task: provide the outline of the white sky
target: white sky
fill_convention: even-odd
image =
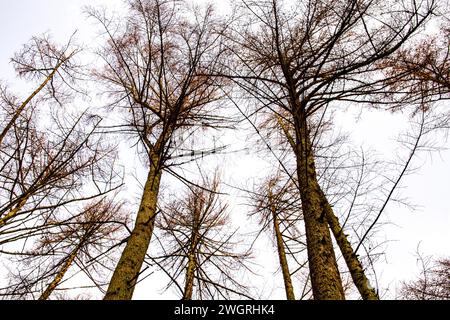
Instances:
[[[406,188],[401,192],[421,207],[413,212],[392,204],[388,209],[389,218],[393,224],[385,227],[382,236],[391,241],[387,247],[385,263],[378,263],[377,270],[381,289],[386,289],[389,285],[393,295],[396,281],[411,278],[417,274],[416,261],[414,253],[420,241],[422,253],[441,256],[450,254],[450,200],[450,190],[449,186],[450,176],[450,152],[444,151],[439,154],[434,154],[432,158],[424,153],[420,155],[415,164],[424,163],[423,167],[413,175],[406,177],[402,184]],[[95,5],[107,4],[108,7],[120,8],[121,0],[72,0],[68,1],[54,0],[1,0],[0,5],[0,38],[2,44],[0,48],[0,79],[14,85],[14,73],[8,58],[34,35],[49,31],[57,41],[65,42],[76,29],[80,29],[79,36],[86,44],[92,44],[96,34],[92,30],[92,21],[87,22],[81,9],[84,4]],[[356,124],[353,116],[342,116],[341,120],[354,126],[352,140],[368,149],[370,145],[382,153],[392,153],[392,139],[396,138],[395,129],[403,118],[374,112],[366,112]],[[234,174],[245,179],[259,172],[263,166],[246,160],[245,155],[237,159],[231,159],[228,168],[234,168]],[[165,297],[169,298],[170,294],[159,296],[159,292],[143,285],[137,288],[135,298],[140,299],[156,299]],[[268,286],[272,286],[276,283],[281,283],[282,278],[280,274],[268,280]],[[283,298],[283,291],[278,289],[273,297]],[[269,256],[275,249],[265,253]],[[272,260],[276,261],[277,257],[273,255]],[[449,143],[442,143],[448,147]]]

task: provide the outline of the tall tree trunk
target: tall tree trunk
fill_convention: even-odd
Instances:
[[[295,297],[290,273],[283,241],[281,232],[279,226],[279,221],[275,212],[276,211],[272,211],[274,227],[275,234],[277,245],[279,260],[282,271],[284,282],[285,289],[287,300],[295,300]]]
[[[346,263],[354,283],[364,300],[379,300],[379,297],[375,289],[371,287],[368,279],[365,274],[363,267],[358,258],[355,254],[351,245],[347,237],[343,232],[338,219],[334,213],[324,194],[322,194],[323,200],[325,207],[328,223],[330,227]]]
[[[161,177],[162,173],[161,164],[160,148],[156,147],[150,154],[151,163],[147,180],[144,189],[134,228],[118,263],[115,269],[106,294],[104,300],[131,300],[146,253],[150,243],[154,227],[154,222],[156,215],[156,209]]]
[[[343,232],[338,219],[334,213],[324,193],[322,191],[322,200],[325,206],[328,224],[330,227],[342,254],[345,260],[353,281],[364,300],[379,300],[379,297],[375,289],[371,287],[368,279],[365,274],[365,272],[358,258],[354,253],[353,249],[345,234]],[[295,143],[287,127],[279,116],[277,118],[278,122],[292,147],[295,151]]]
[[[313,293],[315,299],[320,300],[338,300],[345,299],[345,297],[334,251],[328,224],[326,210],[326,203],[323,198],[323,193],[318,183],[313,152],[305,117],[296,117],[295,121],[297,144],[297,170],[302,207],[304,217],[310,273]]]
[[[38,88],[25,100],[15,112],[12,118],[7,124],[0,134],[0,145],[1,145],[8,131],[10,130],[25,108],[30,102],[47,84],[54,76],[58,70],[65,61],[66,60],[61,60],[55,67],[48,77],[44,80]]]
[[[186,271],[185,282],[185,286],[182,300],[191,300],[192,298],[194,282],[195,275],[195,271],[197,267],[197,262],[196,255],[198,240],[198,232],[194,230],[190,247],[188,254],[188,263]]]
[[[282,271],[285,289],[287,300],[295,300],[294,290],[293,289],[292,282],[287,259],[283,240],[279,225],[279,220],[277,216],[277,211],[275,206],[273,202],[273,196],[271,188],[269,186],[268,193],[268,197],[270,209],[272,215],[274,231],[277,244],[277,248],[280,265]]]
[[[81,243],[71,252],[67,259],[64,263],[61,269],[60,269],[55,277],[52,282],[48,285],[46,289],[41,295],[38,300],[47,300],[52,293],[56,288],[62,280],[64,276],[74,261],[81,247]]]

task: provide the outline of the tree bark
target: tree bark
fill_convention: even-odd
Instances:
[[[327,202],[324,202],[323,193],[318,183],[313,152],[305,117],[300,119],[296,117],[295,121],[297,144],[297,170],[302,207],[305,224],[306,238],[310,272],[313,293],[315,300],[341,300],[345,299],[344,293],[331,238],[328,226],[326,207]]]
[[[61,60],[55,67],[48,77],[44,80],[38,88],[25,100],[15,112],[12,118],[5,127],[0,134],[0,145],[1,145],[7,133],[12,127],[13,125],[25,108],[30,102],[47,84],[54,76],[58,70],[65,61],[66,60]]]
[[[281,232],[279,226],[279,222],[275,212],[272,211],[274,227],[275,235],[277,243],[278,252],[279,260],[282,271],[286,294],[287,300],[295,300],[295,297],[290,273],[283,241]]]
[[[146,253],[150,243],[154,227],[154,222],[156,215],[156,208],[162,171],[161,166],[161,153],[153,151],[150,156],[151,161],[149,173],[144,189],[134,228],[132,232],[120,259],[115,269],[106,294],[103,300],[131,300]],[[161,148],[155,148],[156,151]]]
[[[334,213],[324,194],[322,194],[326,212],[328,223],[330,227],[346,263],[354,283],[364,300],[379,300],[379,297],[375,289],[371,287],[368,279],[365,274],[363,267],[358,258],[355,254],[351,245],[347,237],[343,232],[338,219]]]
[[[324,193],[322,191],[322,202],[325,203],[325,207],[328,224],[344,258],[354,283],[364,300],[379,300],[379,297],[374,288],[372,288],[363,268],[358,258],[354,253],[353,249],[347,237],[343,232],[338,219],[334,213]],[[279,116],[277,118],[279,124],[293,149],[296,149],[295,143],[287,127]]]
[[[48,285],[46,289],[41,295],[38,299],[39,300],[47,300],[52,293],[56,288],[62,280],[67,271],[74,261],[76,257],[81,246],[81,244],[80,244],[71,252],[67,259],[64,263],[61,269],[60,269],[55,277],[52,282]]]
[[[197,231],[194,231],[188,255],[188,263],[186,271],[185,282],[185,286],[182,300],[191,300],[192,298],[194,281],[195,275],[195,271],[197,267],[197,262],[196,255],[198,240],[198,235]]]

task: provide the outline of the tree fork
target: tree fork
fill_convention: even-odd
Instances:
[[[32,193],[29,193],[24,196],[21,197],[14,209],[10,210],[4,217],[0,218],[0,228],[6,225],[8,221],[12,219],[17,216],[22,208],[24,207],[28,200],[31,194]]]

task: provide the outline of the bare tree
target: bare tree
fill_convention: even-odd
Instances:
[[[241,282],[242,272],[247,268],[245,262],[249,256],[249,252],[240,252],[242,245],[235,239],[237,231],[230,228],[230,221],[227,211],[227,205],[222,203],[219,191],[219,180],[217,174],[212,181],[205,180],[196,187],[192,187],[182,199],[176,199],[163,207],[156,226],[163,231],[159,238],[161,255],[152,257],[152,261],[162,268],[171,280],[168,287],[175,285],[179,290],[183,300],[191,300],[194,296],[198,299],[228,299],[232,297],[241,297],[250,298],[247,285]]]
[[[107,85],[109,94],[113,100],[111,107],[118,111],[125,108],[127,121],[124,125],[115,125],[116,131],[131,134],[138,139],[138,144],[143,150],[143,157],[148,166],[149,170],[137,216],[135,226],[113,275],[105,299],[131,299],[152,236],[156,214],[157,202],[162,172],[167,171],[187,183],[188,182],[171,168],[180,162],[179,158],[172,158],[174,150],[181,148],[184,141],[180,138],[182,133],[189,137],[196,133],[198,129],[212,127],[224,121],[223,117],[213,114],[211,104],[223,98],[220,89],[225,80],[219,81],[208,76],[209,71],[219,64],[222,52],[212,8],[208,6],[204,11],[197,9],[188,11],[179,1],[145,0],[134,0],[129,2],[129,15],[120,24],[108,19],[104,13],[90,8],[89,12],[104,28],[108,43],[100,54],[105,63],[104,69],[97,70],[95,75]]]
[[[316,166],[318,174],[318,182],[324,186],[324,197],[330,189],[341,189],[337,193],[344,194],[343,198],[350,194],[352,198],[347,217],[344,222],[344,226],[352,213],[353,205],[358,197],[365,195],[360,192],[364,183],[362,173],[354,184],[347,180],[343,181],[339,181],[340,171],[347,166],[353,169],[353,164],[345,164],[353,157],[348,154],[341,155],[339,151],[339,146],[346,140],[339,137],[330,141],[326,141],[325,137],[325,132],[329,130],[330,123],[326,121],[323,113],[319,122],[310,119],[310,130],[314,132],[314,142],[312,147],[315,157]],[[355,285],[364,299],[378,299],[378,294],[370,285],[359,257],[353,249],[348,237],[340,223],[339,219],[332,209],[332,206],[344,202],[339,199],[330,202],[327,198],[325,209],[327,222],[339,247],[348,268],[353,281]],[[287,150],[291,149],[295,155],[296,147],[294,138],[295,130],[293,125],[283,120],[286,116],[282,117],[280,113],[275,113],[267,116],[266,121],[261,124],[262,128],[275,130],[280,132],[278,139],[284,139],[285,144],[288,144]],[[296,187],[299,191],[299,185],[291,174],[291,179],[290,183],[291,187]],[[342,184],[349,185],[354,185],[354,193],[347,188],[342,188]],[[364,155],[362,155],[362,166],[364,166]],[[415,149],[411,154],[409,160],[414,155]],[[290,197],[295,200],[295,195]],[[343,173],[348,176],[349,172]],[[283,165],[285,171],[287,166]],[[289,156],[285,155],[284,160]],[[403,172],[399,179],[403,177]],[[420,134],[418,139],[422,138]],[[296,208],[299,210],[300,206]]]
[[[250,192],[249,197],[255,209],[251,212],[251,216],[257,216],[262,230],[270,231],[273,235],[276,244],[279,262],[283,277],[285,291],[287,300],[295,300],[294,287],[292,281],[292,275],[299,271],[305,264],[298,261],[296,257],[299,253],[305,250],[306,246],[304,242],[304,237],[301,237],[297,228],[297,224],[302,220],[300,199],[298,197],[298,189],[292,181],[284,179],[280,171],[278,174],[264,182],[257,190]],[[300,267],[291,272],[288,260],[289,254]]]
[[[380,68],[376,62],[393,54],[427,22],[435,7],[436,2],[345,1],[298,1],[294,5],[287,2],[273,0],[269,1],[242,1],[243,17],[240,29],[230,35],[230,51],[235,54],[237,62],[227,73],[228,78],[234,79],[241,89],[254,98],[259,109],[268,109],[280,115],[286,123],[290,123],[294,129],[294,151],[297,161],[297,173],[305,225],[312,286],[315,299],[344,299],[344,294],[329,230],[329,217],[333,210],[317,180],[316,161],[312,147],[316,136],[311,124],[314,118],[318,123],[329,106],[351,102],[363,103],[376,100],[380,103],[389,103],[385,98],[386,85],[379,80]],[[355,264],[359,272],[354,279],[364,299],[378,298],[369,285],[360,265]]]
[[[385,73],[390,76],[386,78],[386,82],[400,102],[406,101],[411,102],[417,101],[422,108],[428,108],[431,102],[449,98],[450,86],[450,76],[449,72],[450,60],[449,38],[450,34],[450,30],[448,27],[449,19],[443,16],[443,21],[436,34],[424,37],[409,44],[397,52],[393,56],[381,61],[379,65],[385,69]]]
[[[25,239],[31,231],[42,232],[39,228],[44,227],[46,218],[51,217],[52,211],[67,204],[94,198],[119,187],[120,181],[114,167],[114,146],[102,142],[101,136],[97,136],[95,132],[102,118],[90,114],[86,111],[78,114],[73,114],[67,110],[52,111],[50,107],[45,110],[46,118],[45,124],[38,124],[45,100],[45,95],[36,96],[43,89],[49,90],[51,97],[68,98],[70,81],[75,81],[77,66],[70,63],[65,57],[66,47],[61,51],[47,39],[33,38],[33,45],[26,46],[24,50],[15,57],[16,68],[20,74],[31,79],[45,77],[44,83],[23,103],[6,88],[2,88],[0,97],[1,111],[12,116],[3,129],[0,156],[0,242],[2,246],[7,243]],[[95,191],[88,194],[82,192],[82,186],[87,185],[90,178]],[[56,61],[58,68],[47,66]],[[35,219],[42,219],[37,226]]]

